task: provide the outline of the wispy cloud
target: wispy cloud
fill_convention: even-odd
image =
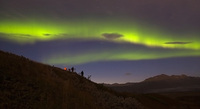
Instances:
[[[167,42],[164,44],[189,44],[193,42],[191,42]]]
[[[101,35],[107,39],[111,39],[110,40],[116,39],[122,37],[123,37],[123,35],[118,33],[105,33]]]

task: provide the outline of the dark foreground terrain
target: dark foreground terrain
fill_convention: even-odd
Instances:
[[[133,96],[145,106],[149,108],[150,109],[200,109],[200,92],[173,92],[169,93],[156,93],[136,94],[130,93],[126,95],[130,96]]]
[[[75,72],[70,72],[62,70],[62,69],[47,65],[32,61],[22,56],[18,56],[7,52],[0,51],[0,109],[149,109],[200,109],[200,94],[198,88],[192,91],[172,92],[154,92],[159,90],[158,89],[154,90],[153,89],[154,93],[142,93],[130,92],[134,90],[128,90],[123,87],[123,90],[119,86],[117,91],[113,91],[112,89],[105,87],[101,84],[97,84],[79,75]],[[140,91],[146,88],[146,91],[149,91],[147,86],[142,87]],[[145,81],[147,82],[152,81],[152,78]],[[167,75],[161,75],[165,77]],[[156,83],[153,77],[153,81]],[[153,84],[148,86],[154,86]],[[132,85],[130,89],[133,89]]]
[[[97,84],[81,76],[74,72],[69,72],[52,66],[46,65],[32,61],[22,56],[18,56],[7,52],[0,51],[0,109],[144,109],[144,106],[140,103],[133,97],[127,97],[121,94],[111,90],[103,86],[104,85]]]
[[[164,74],[149,78],[141,82],[137,83],[117,84],[109,85],[105,85],[119,92],[125,92],[123,93],[128,95],[126,96],[132,96],[142,103],[144,105],[149,108],[154,109],[200,109],[200,78],[198,77],[192,77],[184,75],[175,75],[169,76]]]

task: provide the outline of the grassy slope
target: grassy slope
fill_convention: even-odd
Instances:
[[[119,94],[101,85],[92,82],[82,77],[75,73],[65,71],[61,69],[47,65],[46,65],[32,61],[24,57],[15,55],[10,53],[6,53],[0,50],[0,108],[32,109],[32,108],[37,109],[112,109],[110,108],[117,109],[140,109],[144,107],[133,98],[129,97],[123,97]]]
[[[200,109],[200,92],[180,92],[162,93],[150,93],[144,94],[140,93],[132,93],[124,92],[120,94],[127,97],[133,97],[146,107],[148,107],[150,109]]]

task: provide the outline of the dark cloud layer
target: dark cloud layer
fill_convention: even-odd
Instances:
[[[189,44],[193,42],[191,42],[167,42],[164,44]]]
[[[124,36],[123,35],[118,33],[105,33],[101,35],[107,39],[112,40],[119,38]]]

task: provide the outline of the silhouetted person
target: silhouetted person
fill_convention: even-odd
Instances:
[[[74,67],[71,68],[72,72],[74,72]]]
[[[69,69],[69,72],[71,72],[71,69]]]
[[[82,76],[84,76],[84,72],[82,70],[81,75]]]

